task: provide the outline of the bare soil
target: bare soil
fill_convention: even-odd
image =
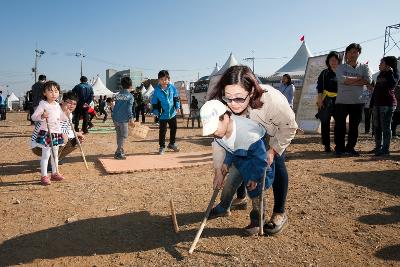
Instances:
[[[66,179],[46,187],[40,185],[39,158],[30,151],[30,139],[32,128],[23,113],[9,113],[7,120],[0,123],[0,266],[18,265],[37,266],[266,266],[400,266],[400,140],[393,140],[391,156],[378,158],[366,153],[373,148],[373,137],[361,133],[357,147],[362,153],[360,157],[348,157],[338,158],[322,153],[319,135],[298,135],[288,149],[287,164],[289,175],[289,190],[287,202],[289,225],[280,235],[271,237],[246,237],[242,228],[248,224],[248,211],[233,211],[230,217],[209,220],[194,254],[189,255],[188,250],[193,240],[212,193],[212,165],[208,165],[168,171],[153,171],[116,175],[108,175],[99,163],[98,158],[113,155],[116,146],[115,133],[87,135],[84,147],[90,170],[85,169],[78,150],[72,153],[60,168]],[[210,151],[210,138],[201,136],[200,129],[186,128],[186,122],[179,118],[177,141],[182,152],[199,151]],[[156,127],[149,123],[152,129],[145,141],[129,138],[125,149],[128,154],[153,154],[158,151],[158,132]],[[175,235],[171,221],[169,203],[170,198],[174,200],[180,232]],[[269,191],[269,216],[273,200]],[[96,125],[101,126],[101,121],[95,121]]]

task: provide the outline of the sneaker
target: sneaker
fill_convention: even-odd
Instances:
[[[227,217],[231,215],[231,214],[230,210],[226,210],[220,206],[218,205],[212,208],[208,217],[208,219],[212,219],[220,217]]]
[[[41,179],[41,185],[42,185],[46,186],[51,184],[51,182],[48,176],[42,176]]]
[[[286,213],[282,214],[277,214],[271,218],[271,220],[265,224],[264,225],[264,231],[265,235],[275,235],[280,233],[288,224],[288,218],[286,214]],[[275,223],[274,221],[275,218]]]
[[[360,153],[353,149],[350,149],[346,151],[346,154],[350,155],[348,156],[359,157],[360,155]]]
[[[257,235],[259,232],[260,231],[259,224],[254,222],[253,220],[249,225],[244,228],[245,232],[249,235]]]
[[[165,152],[165,148],[159,148],[159,155],[163,155]]]
[[[247,199],[246,197],[244,198],[236,198],[232,201],[231,205],[231,209],[234,210],[246,210],[247,208]]]
[[[114,156],[115,159],[120,160],[125,160],[126,158],[126,156],[122,153],[116,153]]]
[[[53,174],[51,174],[51,181],[60,181],[64,180],[64,178],[61,174],[57,173]]]
[[[175,152],[179,152],[179,148],[174,144],[168,144],[167,148],[173,150]]]

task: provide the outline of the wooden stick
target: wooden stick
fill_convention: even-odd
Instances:
[[[264,234],[263,228],[264,224],[263,218],[264,216],[264,205],[263,201],[264,195],[264,191],[266,175],[265,174],[262,178],[261,185],[260,204],[259,221],[259,236],[263,236]],[[267,173],[269,168],[267,166]]]
[[[215,188],[212,196],[206,211],[205,214],[204,218],[202,222],[194,240],[189,250],[189,254],[192,254],[198,242],[202,232],[205,226],[211,210],[214,203],[218,194],[220,189],[216,188]]]
[[[179,232],[179,228],[177,220],[176,215],[174,204],[172,199],[170,199],[170,203],[171,213],[172,221],[175,233],[178,233]]]
[[[56,173],[59,174],[58,166],[58,162],[56,162],[55,151],[54,153],[53,139],[49,125],[48,120],[46,117],[45,119],[48,130],[48,133],[50,137],[50,141],[51,151],[53,158],[53,160],[55,164],[56,169]]]
[[[69,117],[68,120],[68,121],[71,128],[74,134],[74,136],[78,145],[79,149],[80,149],[82,158],[83,158],[84,163],[87,170],[89,169],[88,166],[83,150],[79,139],[77,135],[70,119]]]

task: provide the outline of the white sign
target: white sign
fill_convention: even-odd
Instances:
[[[322,70],[326,69],[326,60],[327,54],[322,56],[309,57],[308,60],[304,78],[303,86],[300,98],[299,105],[296,116],[296,119],[300,128],[305,132],[314,133],[319,131],[320,125],[320,120],[316,119],[314,115],[318,112],[316,104],[317,96],[318,93],[316,88],[317,84],[318,77]],[[343,55],[345,53],[341,52],[339,54],[341,64]]]

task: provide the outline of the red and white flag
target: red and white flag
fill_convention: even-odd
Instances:
[[[300,36],[300,41],[302,41],[303,42],[305,38],[305,36],[303,35]]]

